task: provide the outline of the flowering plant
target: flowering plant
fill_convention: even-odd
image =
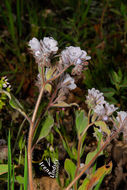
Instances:
[[[30,127],[29,126],[28,145],[27,153],[28,157],[28,166],[29,188],[30,190],[34,189],[33,183],[32,166],[32,153],[34,149],[34,145],[38,143],[42,138],[46,137],[49,133],[54,124],[54,119],[52,115],[48,113],[50,107],[62,107],[60,108],[70,107],[73,105],[78,105],[74,103],[69,104],[65,102],[68,94],[70,90],[74,90],[77,86],[74,79],[71,75],[80,75],[83,69],[87,69],[88,61],[92,58],[87,55],[86,51],[80,49],[80,47],[74,47],[72,46],[68,47],[60,53],[58,54],[59,60],[54,64],[52,64],[51,59],[58,51],[58,42],[51,37],[44,37],[44,39],[39,41],[37,38],[34,38],[28,42],[30,52],[32,53],[34,57],[38,67],[38,73],[37,77],[36,84],[39,90],[39,94],[33,112],[31,119],[25,112],[22,106],[19,102],[10,92],[10,87],[8,83],[6,78],[1,78],[0,88],[0,92],[7,95],[10,100],[9,102],[12,107],[17,110],[28,120]],[[67,180],[65,185],[65,189],[68,190],[73,186],[75,190],[88,189],[92,188],[107,174],[111,171],[112,167],[112,163],[110,162],[107,169],[106,165],[96,170],[96,165],[93,173],[87,174],[87,171],[95,161],[98,156],[103,153],[103,151],[113,138],[116,138],[120,132],[123,132],[123,136],[125,141],[127,140],[127,131],[126,127],[127,119],[127,113],[122,111],[118,112],[116,119],[113,115],[117,108],[113,104],[109,106],[109,103],[105,101],[103,94],[99,91],[94,88],[88,90],[88,94],[86,97],[86,103],[89,110],[88,114],[85,114],[84,110],[80,110],[76,111],[76,120],[75,124],[77,133],[78,145],[77,150],[75,147],[71,150],[63,138],[62,139],[63,144],[71,159],[66,159],[64,165],[65,169],[69,175],[69,179]],[[83,144],[87,133],[87,130],[92,126],[94,130],[94,136],[97,142],[97,147],[93,152],[89,152],[85,160],[85,164],[81,163],[81,158],[83,154],[84,150]],[[49,103],[44,111],[37,115],[38,111],[44,92],[47,92],[49,99]],[[37,131],[40,120],[45,117],[44,123],[39,135],[37,135]],[[78,182],[79,178],[86,172],[86,177],[81,185]],[[72,70],[71,74],[65,73],[67,69],[72,66]],[[61,131],[57,127],[56,130],[60,135],[61,138],[62,136]],[[108,126],[108,122],[112,122],[112,130]],[[7,88],[7,91],[3,90],[3,88]],[[73,160],[77,161],[76,165]]]

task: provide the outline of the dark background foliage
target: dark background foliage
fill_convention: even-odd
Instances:
[[[69,45],[78,46],[87,51],[92,58],[89,65],[89,69],[83,73],[85,77],[83,84],[84,89],[86,89],[94,87],[105,92],[105,95],[111,103],[120,104],[124,110],[125,109],[126,99],[126,90],[127,82],[126,78],[127,68],[127,18],[127,4],[125,0],[100,0],[67,0],[29,1],[19,0],[15,1],[11,0],[1,1],[0,12],[0,64],[0,76],[7,75],[15,91],[17,96],[26,97],[30,95],[30,90],[34,83],[37,72],[37,67],[32,57],[29,55],[27,43],[32,37],[36,37],[40,39],[46,36],[53,36],[59,43],[59,49],[61,50]],[[112,82],[111,77],[114,81],[114,73],[119,76],[118,71],[123,74],[119,80],[115,79],[115,83]],[[117,90],[115,86],[119,86]]]

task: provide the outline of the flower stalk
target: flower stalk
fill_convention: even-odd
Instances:
[[[33,187],[33,183],[32,168],[32,150],[31,152],[32,148],[32,144],[33,130],[34,125],[37,113],[42,97],[44,91],[45,83],[42,87],[36,103],[34,111],[32,118],[32,120],[30,126],[28,141],[28,167],[29,183],[29,189],[31,190],[35,189]]]

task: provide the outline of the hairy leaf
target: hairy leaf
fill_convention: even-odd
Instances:
[[[2,175],[8,172],[8,164],[0,164],[0,175]]]
[[[77,111],[76,114],[76,127],[78,134],[81,134],[87,126],[88,124],[88,119],[85,115],[84,110],[80,110],[82,111]]]
[[[23,107],[20,103],[16,98],[15,96],[8,92],[4,90],[0,89],[0,93],[3,93],[7,95],[9,99],[9,103],[12,108],[17,110],[18,111],[25,117],[26,117],[26,113],[24,111]]]
[[[64,165],[64,167],[69,176],[70,179],[73,180],[75,175],[76,167],[74,163],[73,164],[72,160],[68,159],[66,159]]]
[[[50,115],[48,115],[45,120],[44,123],[43,123],[40,131],[39,134],[37,141],[37,142],[48,135],[52,127],[53,127],[54,121],[53,117]]]

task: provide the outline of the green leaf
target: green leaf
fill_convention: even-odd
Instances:
[[[12,190],[14,190],[15,177],[14,172],[14,165],[13,163],[13,168],[12,181]]]
[[[121,14],[117,9],[111,8],[110,11],[120,16],[121,16]]]
[[[104,132],[109,136],[110,136],[111,132],[108,127],[104,121],[98,121],[94,123],[95,125],[100,127],[100,129]]]
[[[11,162],[11,142],[10,135],[10,131],[9,129],[8,140],[8,190],[12,189],[11,188],[11,175],[12,177],[11,170],[12,167]]]
[[[0,175],[2,175],[8,172],[8,164],[0,164]]]
[[[54,121],[53,117],[50,115],[48,115],[45,120],[43,124],[42,125],[39,136],[37,140],[37,142],[40,141],[40,140],[48,135],[52,127],[53,127]]]
[[[118,100],[117,101],[114,97],[110,97],[109,99],[108,97],[108,102],[112,104],[118,104],[119,103]]]
[[[8,173],[8,164],[0,164],[0,176],[2,176],[4,174]],[[14,168],[18,167],[16,166],[15,164]]]
[[[46,92],[47,90],[50,94],[52,90],[52,86],[50,84],[46,84],[45,86]]]
[[[86,157],[85,163],[86,165],[91,161],[98,151],[97,152],[97,148],[95,151],[91,152],[88,153]]]
[[[94,127],[94,132],[95,130],[94,135],[99,143],[101,143],[98,145],[102,145],[103,143],[103,138],[102,140],[103,136],[102,132],[100,132],[98,128]]]
[[[16,181],[20,184],[24,184],[24,176],[23,178],[20,174],[19,176],[16,176]]]
[[[85,164],[87,165],[93,158],[99,150],[101,145],[102,140],[102,136],[101,132],[97,131],[99,130],[95,128],[94,131],[95,129],[95,135],[98,141],[97,147],[93,152],[89,152],[86,157]],[[102,151],[99,155],[103,154],[103,151]]]
[[[71,161],[73,160],[67,159],[66,159],[64,163],[64,167],[66,171],[67,172],[70,179],[73,180],[75,176],[76,167],[75,164]]]
[[[77,160],[77,150],[73,145],[72,148],[72,154],[74,155],[74,159]]]
[[[102,91],[103,92],[105,97],[109,98],[113,96],[117,93],[115,89],[113,88],[103,88]]]
[[[56,67],[51,67],[46,74],[46,78],[48,81],[51,77],[55,76],[56,71]]]
[[[76,114],[76,129],[79,135],[82,133],[87,126],[88,124],[88,119],[85,115],[85,114],[84,110],[80,110],[82,111],[77,111]]]
[[[3,93],[7,95],[9,99],[9,102],[10,106],[18,111],[24,116],[26,117],[26,113],[24,112],[23,107],[20,103],[15,97],[13,97],[15,96],[10,93],[4,90],[0,89],[0,93]]]
[[[23,110],[23,108],[19,101],[13,96],[15,95],[10,94],[11,96],[11,98],[9,102],[12,107],[13,108],[19,110]]]
[[[89,180],[90,182],[89,178],[86,177],[83,182],[81,186],[80,184],[80,188],[79,186],[78,190],[84,190],[86,187],[88,183],[89,185]]]

